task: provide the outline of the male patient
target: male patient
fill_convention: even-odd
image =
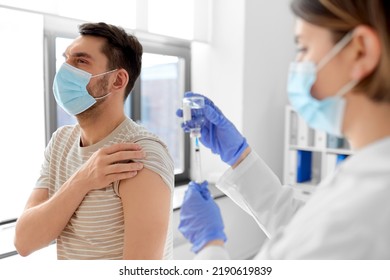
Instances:
[[[128,34],[121,28],[103,23],[86,23],[79,27],[80,34],[66,50],[64,54],[66,60],[55,76],[53,90],[56,101],[69,114],[76,116],[78,124],[59,128],[53,135],[46,149],[40,176],[16,225],[15,246],[21,256],[26,256],[56,240],[58,259],[172,259],[172,209],[171,205],[174,180],[173,163],[166,146],[155,136],[125,116],[124,111],[124,103],[141,71],[142,46],[134,36]]]

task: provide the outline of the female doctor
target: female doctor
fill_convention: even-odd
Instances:
[[[329,177],[322,182],[309,201],[305,205],[294,199],[292,188],[282,185],[270,169],[250,147],[245,139],[216,106],[207,97],[204,112],[205,120],[201,129],[201,142],[231,166],[216,185],[246,211],[251,214],[268,237],[257,257],[267,259],[390,259],[390,59],[390,3],[386,0],[293,0],[291,7],[297,18],[295,29],[298,51],[296,59],[290,66],[287,90],[291,105],[311,127],[336,135],[347,137],[355,152]],[[221,215],[218,207],[210,196],[206,182],[199,184],[190,182],[181,211],[179,230],[192,244],[198,259],[225,259],[229,257],[223,246],[226,239]],[[191,124],[182,126],[186,130],[190,129]],[[177,115],[182,117],[182,111],[178,110]],[[197,95],[186,92],[186,96]]]

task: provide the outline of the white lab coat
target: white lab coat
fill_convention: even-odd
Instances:
[[[256,258],[263,259],[390,259],[390,136],[368,146],[348,158],[338,168],[333,175],[324,180],[305,205],[293,198],[293,189],[288,186],[282,186],[277,178],[263,161],[253,151],[235,170],[229,169],[216,185],[245,210],[252,215],[269,238],[265,243]],[[230,257],[223,247],[209,246],[197,254],[196,259],[226,259]]]

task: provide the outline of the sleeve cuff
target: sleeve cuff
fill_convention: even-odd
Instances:
[[[227,251],[224,247],[220,246],[208,246],[203,249],[195,256],[194,260],[228,260],[230,259],[229,255]]]
[[[231,187],[235,185],[235,181],[236,183],[240,177],[241,178],[259,159],[259,156],[252,150],[242,162],[234,169],[230,167],[221,177],[217,182],[217,186],[227,186]]]

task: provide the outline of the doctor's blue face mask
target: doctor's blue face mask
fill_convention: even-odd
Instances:
[[[346,102],[343,96],[353,88],[354,88],[359,81],[351,81],[344,86],[333,96],[320,100],[315,99],[311,94],[311,89],[316,80],[318,71],[322,68],[348,44],[352,38],[352,31],[341,39],[321,60],[317,66],[313,61],[292,62],[290,65],[287,89],[290,102],[292,106],[310,127],[341,137],[344,114]]]
[[[101,97],[95,98],[90,95],[86,88],[91,78],[101,76],[116,71],[117,69],[94,75],[72,66],[68,63],[64,63],[56,74],[54,79],[53,88],[54,96],[58,105],[71,115],[76,115],[85,111],[97,102],[97,100],[104,98],[111,93],[108,93]]]

